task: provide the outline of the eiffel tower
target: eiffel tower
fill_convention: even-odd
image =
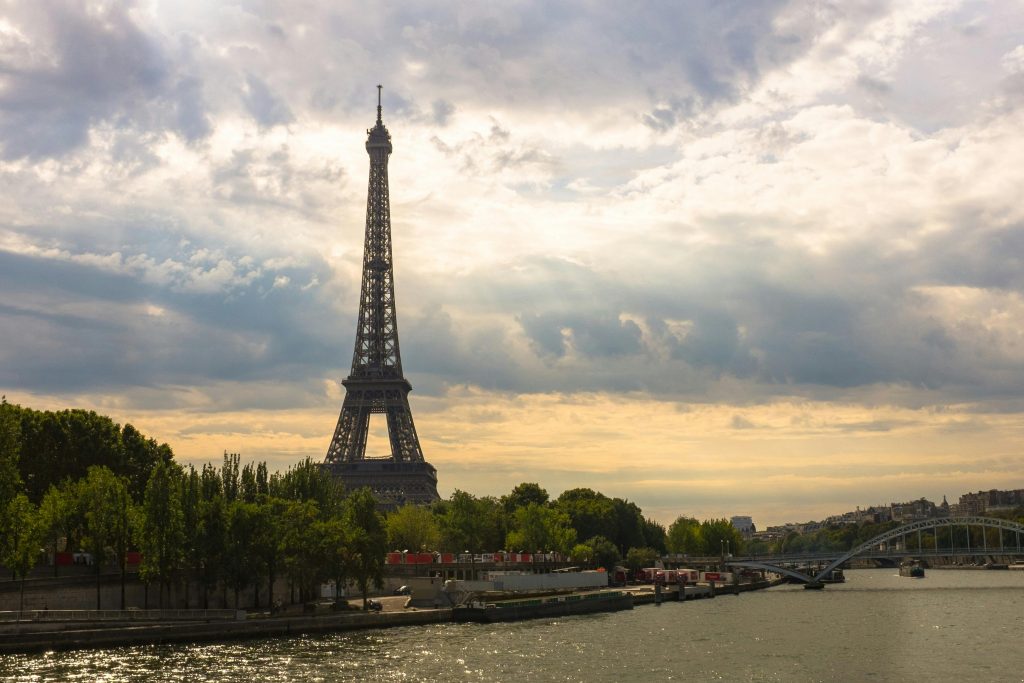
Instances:
[[[380,96],[382,86],[378,85],[377,125],[367,131],[366,149],[370,159],[369,179],[360,303],[351,373],[342,383],[346,391],[336,429],[323,465],[351,489],[368,486],[374,491],[381,509],[393,508],[407,502],[426,504],[438,500],[436,469],[425,461],[415,428],[408,399],[411,388],[402,371],[395,304],[387,165],[392,149],[391,136],[382,122]],[[370,414],[386,415],[391,451],[389,456],[367,457],[366,450]]]

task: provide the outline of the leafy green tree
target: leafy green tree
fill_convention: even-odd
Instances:
[[[191,605],[191,586],[193,578],[199,576],[202,559],[200,552],[202,486],[199,472],[190,465],[182,480],[182,516],[183,524],[182,557],[184,573],[185,597],[186,606]]]
[[[359,534],[354,532],[348,525],[344,517],[333,516],[325,520],[320,520],[317,524],[317,534],[322,544],[321,549],[325,577],[333,579],[335,583],[335,604],[339,604],[343,601],[344,589],[348,578],[355,575],[355,565],[359,559],[357,555],[357,548],[355,541]]]
[[[484,550],[484,538],[487,533],[487,521],[481,513],[481,506],[476,498],[468,493],[457,489],[452,495],[439,520],[444,547],[450,551],[457,552],[464,550],[471,552],[480,552]]]
[[[125,479],[117,476],[108,467],[94,466],[89,468],[86,478],[79,484],[79,505],[84,514],[84,535],[85,547],[93,556],[96,569],[96,580],[97,610],[101,608],[101,587],[100,578],[102,569],[112,558],[117,561],[121,578],[121,604],[123,610],[125,598],[126,555],[131,538],[131,526],[132,504]]]
[[[218,469],[209,463],[205,463],[200,474],[200,489],[203,500],[209,501],[217,497],[224,497],[224,492],[221,477]]]
[[[256,584],[255,606],[259,608],[258,591],[258,583],[262,574],[260,558],[257,549],[260,517],[257,505],[238,498],[227,507],[227,520],[225,576],[228,586],[233,589],[236,610],[239,606],[239,593],[251,584]]]
[[[307,600],[313,595],[316,583],[321,574],[322,566],[320,551],[320,540],[317,536],[317,523],[321,517],[319,507],[314,500],[289,500],[283,510],[281,521],[282,527],[281,532],[283,551],[284,568],[293,586],[298,587],[300,600]]]
[[[636,570],[653,566],[659,556],[658,552],[654,548],[645,547],[643,548],[630,548],[625,557],[625,563],[628,568],[635,572]]]
[[[724,551],[727,542],[729,551],[734,554],[741,552],[743,540],[738,530],[726,519],[703,520],[700,527],[700,537],[703,543],[703,552],[707,555],[717,555]]]
[[[418,551],[435,549],[439,547],[441,536],[440,528],[434,515],[429,508],[411,503],[402,506],[388,514],[385,521],[388,539],[389,548]]]
[[[645,522],[642,511],[636,504],[619,498],[614,498],[612,502],[614,510],[614,524],[608,527],[607,531],[599,532],[609,537],[619,549],[620,554],[625,554],[628,548],[650,546],[653,540],[647,538]]]
[[[592,567],[594,562],[593,553],[593,548],[585,543],[576,543],[573,547],[570,553],[571,561],[577,564],[587,567]]]
[[[549,501],[549,493],[537,483],[523,482],[514,487],[509,494],[501,498],[502,505],[506,513],[510,515],[517,509],[532,503],[539,505],[546,505]]]
[[[159,598],[160,608],[164,607],[164,594],[176,572],[180,568],[184,553],[185,532],[182,505],[182,485],[183,475],[180,467],[172,463],[159,463],[154,469],[146,486],[141,515],[141,549],[143,558],[140,573],[144,581],[156,580],[160,585]]]
[[[318,463],[313,462],[309,457],[287,470],[283,475],[276,473],[270,477],[268,484],[269,494],[281,498],[293,500],[313,500],[322,508],[338,505],[344,497],[344,490],[339,481]]]
[[[704,550],[703,542],[700,536],[700,522],[693,517],[679,516],[669,527],[667,532],[666,543],[667,552],[675,554],[683,554],[698,555],[703,554]]]
[[[268,604],[271,608],[275,608],[274,594],[274,584],[278,576],[283,561],[284,553],[281,518],[289,501],[264,495],[260,497],[257,505],[258,524],[255,539],[254,551],[262,565],[268,585]]]
[[[19,468],[19,459],[21,448],[21,431],[20,406],[9,404],[5,396],[0,398],[0,514],[4,514],[7,507],[22,490],[22,483]]]
[[[170,462],[173,456],[171,449],[167,444],[158,444],[155,439],[145,437],[132,424],[126,424],[121,431],[122,459],[120,467],[111,468],[119,475],[125,477],[128,483],[129,492],[133,500],[138,502],[142,500],[148,479],[154,467],[161,462]]]
[[[621,560],[621,556],[615,544],[603,536],[595,536],[586,541],[586,545],[591,549],[591,556],[593,564],[598,567],[603,567],[609,570],[613,569]]]
[[[7,505],[0,518],[0,561],[11,570],[21,582],[19,604],[19,612],[23,610],[24,598],[24,579],[37,561],[42,540],[42,536],[35,508],[25,494],[17,494]]]
[[[215,490],[211,498],[202,500],[199,505],[199,527],[196,541],[197,547],[199,579],[203,589],[203,608],[209,608],[209,593],[216,588],[218,583],[225,574],[227,525],[225,501],[219,490]]]
[[[576,531],[572,526],[569,516],[560,510],[531,503],[523,507],[518,508],[513,515],[513,530],[509,532],[506,544],[507,548],[522,548],[530,551],[541,550],[555,550],[568,555],[576,539]]]
[[[109,418],[91,411],[71,410],[56,412],[43,412],[24,409],[21,413],[22,452],[33,456],[20,459],[21,476],[31,501],[39,502],[49,487],[67,479],[77,480],[85,477],[90,466],[105,466],[117,473],[123,463],[123,453],[120,428]]]
[[[41,501],[39,509],[39,521],[43,537],[51,548],[54,556],[54,577],[58,576],[59,565],[56,559],[61,539],[65,539],[68,544],[74,532],[84,525],[79,504],[79,486],[77,482],[65,481],[59,486],[51,486]]]
[[[363,600],[363,609],[367,609],[367,601],[370,583],[379,589],[383,586],[384,557],[387,549],[387,536],[382,517],[376,510],[376,501],[369,488],[361,488],[353,492],[347,499],[346,524],[351,534],[350,541],[351,554],[350,575],[359,587]]]
[[[666,551],[666,530],[664,526],[652,519],[641,516],[641,527],[646,545],[653,548],[663,555]]]
[[[239,497],[241,486],[239,465],[241,456],[237,453],[229,453],[224,450],[223,461],[223,465],[220,472],[222,490],[226,501],[229,504],[233,502]]]
[[[614,535],[617,530],[616,507],[614,502],[605,495],[588,488],[577,488],[564,491],[555,502],[555,508],[567,514],[579,538],[590,538],[597,535],[606,534],[611,530]]]

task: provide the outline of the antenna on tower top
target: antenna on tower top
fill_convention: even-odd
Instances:
[[[382,109],[381,104],[381,99],[382,85],[378,84],[377,86],[378,90],[378,95],[377,118],[377,123],[380,124],[382,123],[381,113]]]

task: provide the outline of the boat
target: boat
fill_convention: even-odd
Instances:
[[[487,602],[476,600],[462,606],[455,607],[452,612],[453,621],[487,623],[611,611],[627,610],[633,608],[633,597],[626,591],[596,591],[590,592]]]
[[[903,577],[920,578],[925,578],[925,572],[924,568],[918,560],[906,560],[899,565],[899,575]]]

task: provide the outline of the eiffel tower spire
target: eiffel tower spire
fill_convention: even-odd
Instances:
[[[387,164],[393,149],[390,135],[382,120],[381,89],[379,85],[376,125],[367,131],[366,148],[370,162],[360,303],[351,371],[343,383],[346,393],[336,428],[324,464],[349,487],[371,486],[384,508],[408,501],[426,503],[438,499],[435,469],[424,460],[407,397],[411,388],[402,371],[395,302]],[[366,457],[366,446],[371,413],[386,415],[391,451],[389,456]]]

